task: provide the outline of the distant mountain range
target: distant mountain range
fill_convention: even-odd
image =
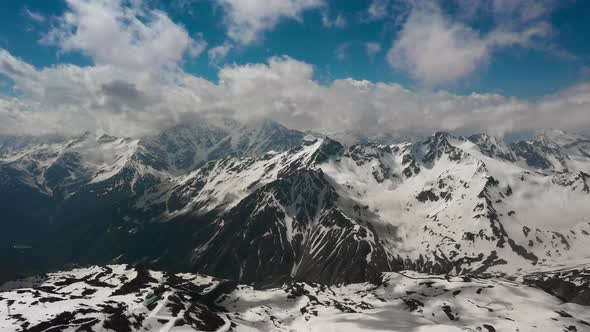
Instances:
[[[70,264],[145,263],[156,268],[193,271],[252,284],[275,284],[289,279],[330,284],[378,280],[383,272],[409,269],[425,273],[460,274],[498,273],[514,276],[590,259],[590,138],[552,130],[531,140],[509,143],[483,133],[463,138],[440,132],[420,141],[394,144],[364,143],[346,146],[329,138],[294,131],[268,120],[245,125],[229,119],[187,122],[153,136],[137,139],[87,134],[71,139],[5,144],[0,157],[0,196],[2,261],[16,272],[61,267]]]
[[[136,139],[86,133],[78,137],[6,138],[0,146],[0,283],[24,274],[98,264],[103,266],[39,276],[4,285],[0,300],[10,312],[0,324],[0,329],[41,331],[50,328],[100,328],[124,331],[158,329],[169,331],[175,326],[201,330],[305,330],[335,326],[350,328],[350,320],[334,313],[357,314],[359,328],[432,326],[495,331],[495,327],[525,330],[540,319],[552,319],[539,325],[552,330],[580,331],[590,325],[583,309],[572,304],[563,309],[560,300],[590,306],[590,137],[551,130],[530,140],[507,143],[490,135],[455,136],[440,132],[420,140],[393,144],[370,142],[346,145],[322,135],[298,132],[268,120],[244,124],[227,119],[187,122],[153,136]],[[548,303],[539,319],[526,314],[528,308],[538,308]],[[543,288],[550,296],[524,286]],[[387,319],[374,312],[381,307]],[[370,325],[379,316],[382,325]],[[166,270],[163,274],[146,268]],[[483,307],[487,316],[478,316]]]

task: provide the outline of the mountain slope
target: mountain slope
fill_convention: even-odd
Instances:
[[[134,218],[148,220],[150,216],[134,208],[146,195],[166,189],[176,176],[190,172],[200,163],[216,158],[233,155],[257,155],[266,153],[266,149],[279,151],[300,144],[303,134],[283,127],[275,123],[267,121],[245,125],[232,122],[221,124],[199,120],[169,129],[159,136],[140,139],[120,138],[89,133],[67,140],[53,143],[27,144],[21,149],[12,149],[0,156],[0,209],[5,211],[2,226],[5,231],[0,237],[0,244],[6,257],[1,257],[5,264],[19,270],[22,263],[33,267],[66,263],[70,261],[111,258],[110,253],[122,248],[115,243],[121,239],[115,230],[122,230],[121,225],[137,226]],[[183,138],[176,141],[180,147],[196,151],[210,151],[199,160],[183,165],[170,162],[180,160],[185,150],[177,151],[162,143],[169,143],[170,137]],[[12,247],[24,245],[36,249],[27,251],[27,258],[22,260]],[[225,149],[223,144],[235,144],[235,150]],[[107,244],[113,251],[97,249]],[[186,125],[192,128],[187,138]],[[87,256],[94,249],[94,254]],[[211,137],[210,132],[217,133]]]
[[[375,280],[383,271],[415,270],[427,273],[473,274],[498,273],[513,276],[587,259],[590,239],[589,175],[584,171],[590,160],[584,156],[586,141],[580,136],[558,133],[511,145],[484,134],[461,138],[439,132],[419,142],[388,145],[368,143],[346,146],[328,138],[306,136],[269,122],[249,126],[228,122],[186,124],[155,137],[137,140],[87,135],[60,145],[38,146],[3,157],[3,166],[18,173],[3,172],[4,183],[24,188],[46,199],[54,210],[46,213],[48,222],[41,221],[49,261],[57,265],[70,262],[103,263],[112,261],[145,262],[161,268],[199,271],[219,277],[262,285],[292,279],[330,284]],[[539,154],[544,162],[534,162]]]
[[[180,222],[198,224],[199,237],[193,239],[192,265],[196,270],[244,282],[267,282],[289,278],[330,283],[370,280],[379,272],[409,268],[430,273],[468,273],[497,272],[513,274],[538,266],[552,266],[566,259],[585,258],[590,239],[586,234],[590,231],[584,202],[588,200],[587,177],[583,172],[543,175],[521,167],[516,159],[493,158],[470,140],[440,133],[420,143],[385,146],[363,144],[347,148],[329,139],[307,138],[306,145],[283,153],[267,155],[258,159],[225,159],[211,163],[177,181],[170,190],[142,203],[142,209],[165,205],[165,212],[160,215],[169,224]]]
[[[14,331],[75,330],[102,331],[106,330],[129,331],[321,331],[333,329],[345,331],[533,331],[586,331],[590,325],[590,315],[586,307],[562,301],[538,289],[526,286],[519,281],[510,281],[500,278],[453,277],[447,278],[410,272],[382,274],[378,283],[361,283],[330,287],[312,283],[290,282],[274,288],[259,289],[229,281],[189,273],[175,274],[122,265],[96,266],[42,275],[0,286],[0,329]]]

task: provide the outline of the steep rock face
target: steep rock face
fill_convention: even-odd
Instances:
[[[522,164],[527,166],[534,170],[544,172],[564,172],[579,171],[590,172],[590,164],[587,163],[590,156],[590,137],[553,130],[537,136],[532,141],[522,141],[511,144],[512,149]]]
[[[547,292],[556,296],[564,301],[585,305],[590,305],[590,267],[586,264],[576,264],[578,265],[553,270],[537,271],[526,275],[522,278],[524,283],[533,286],[539,287]]]
[[[504,159],[508,161],[514,162],[517,158],[515,154],[509,145],[504,143],[502,140],[496,137],[488,135],[484,133],[472,135],[466,138],[478,146],[482,154],[492,158],[499,158]]]
[[[580,171],[573,173],[568,173],[558,174],[552,177],[552,181],[554,184],[569,188],[574,191],[581,192],[590,193],[590,188],[588,183],[590,179],[590,175]]]
[[[168,210],[166,214],[173,224],[177,220],[198,220],[201,216],[213,213],[219,215],[212,223],[203,227],[208,235],[203,243],[196,242],[192,260],[196,268],[212,274],[247,282],[270,282],[274,280],[294,277],[299,279],[320,281],[328,283],[366,280],[375,277],[387,262],[383,248],[376,242],[377,236],[369,225],[357,220],[339,206],[338,197],[332,184],[319,167],[322,163],[339,157],[344,149],[340,144],[329,139],[314,139],[306,145],[281,154],[270,154],[258,159],[245,158],[237,159],[230,158],[210,163],[182,180],[167,193],[153,199],[158,200],[165,199]]]
[[[171,128],[156,136],[144,139],[139,143],[149,151],[152,151],[170,172],[177,175],[192,171],[209,161],[229,156],[246,157],[258,156],[270,151],[283,151],[302,144],[303,133],[288,129],[277,123],[267,120],[261,121],[246,125],[237,122],[233,120],[223,118],[211,120],[197,120]]]
[[[300,170],[262,186],[216,220],[216,233],[207,243],[195,249],[194,259],[196,266],[203,266],[202,270],[212,274],[246,282],[265,282],[292,277],[298,279],[326,283],[350,282],[375,279],[387,264],[386,256],[382,247],[378,245],[377,237],[370,225],[364,224],[347,215],[337,206],[337,196],[321,171]]]
[[[3,274],[10,274],[14,275],[29,268],[22,263],[22,254],[17,250],[19,245],[25,249],[32,246],[42,251],[46,249],[44,245],[48,231],[51,227],[51,215],[57,202],[49,195],[32,187],[21,181],[20,174],[10,167],[5,165],[0,165],[0,209],[1,213],[0,222],[2,229],[0,233],[0,263],[3,267]],[[31,266],[42,269],[52,264],[44,264],[48,260],[42,255],[38,259],[30,260]]]
[[[526,142],[522,141],[512,145],[515,154],[525,162],[527,166],[537,170],[567,171],[567,165],[564,157],[560,155],[559,150],[552,144],[546,140],[542,139],[537,139],[531,142]]]
[[[429,166],[433,165],[435,161],[445,155],[452,161],[458,161],[465,157],[463,151],[450,144],[449,140],[452,136],[450,134],[443,132],[438,132],[424,141],[413,145],[411,155],[414,159],[423,163],[424,165]]]

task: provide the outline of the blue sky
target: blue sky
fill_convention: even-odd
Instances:
[[[315,65],[315,78],[323,82],[348,77],[373,81],[396,82],[409,87],[421,85],[406,72],[393,67],[388,63],[386,56],[401,28],[398,20],[406,14],[403,3],[390,5],[383,17],[371,19],[368,11],[372,1],[328,1],[298,12],[296,18],[282,16],[272,28],[261,31],[257,41],[239,46],[227,34],[227,19],[221,2],[202,0],[186,1],[150,1],[148,6],[162,10],[175,22],[184,26],[191,36],[202,35],[211,48],[225,43],[236,45],[218,65],[229,63],[243,64],[263,62],[272,55],[285,55]],[[475,92],[495,92],[517,97],[536,98],[588,79],[590,45],[587,41],[587,35],[590,31],[590,21],[586,18],[590,11],[590,3],[586,1],[564,1],[554,4],[541,19],[551,24],[551,36],[539,41],[534,47],[503,47],[493,52],[489,59],[471,74],[436,87],[463,94]],[[64,61],[87,66],[93,60],[79,52],[59,52],[59,46],[44,45],[39,42],[58,17],[69,8],[64,0],[4,0],[1,5],[0,34],[0,46],[39,68]],[[183,66],[185,71],[216,81],[218,69],[204,54],[195,59],[185,59]],[[466,22],[476,31],[483,33],[490,28],[491,13],[480,13],[478,19],[473,21],[460,17],[452,3],[448,1],[443,3],[450,18],[459,22]],[[367,56],[366,43],[374,43],[381,48],[374,56]],[[323,24],[323,17],[333,21],[342,17],[341,26]]]
[[[61,132],[82,129],[141,135],[182,120],[187,114],[224,112],[241,118],[269,117],[295,128],[334,131],[443,130],[458,131],[531,131],[553,126],[579,130],[589,127],[590,84],[589,1],[576,0],[367,0],[363,1],[311,0],[3,0],[0,9],[0,133]],[[64,119],[75,119],[75,126],[63,126]]]

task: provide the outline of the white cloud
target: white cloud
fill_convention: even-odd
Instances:
[[[278,98],[287,97],[296,97],[301,93],[305,95],[317,86],[312,80],[314,68],[309,64],[286,57],[273,57],[269,59],[268,64],[249,64],[240,66],[234,65],[222,68],[219,72],[220,88],[230,94],[236,102],[240,103],[250,96],[258,98],[260,94],[263,95],[262,91],[274,91]]]
[[[240,44],[250,44],[258,40],[263,32],[273,28],[282,19],[292,19],[299,20],[302,12],[324,6],[324,0],[250,0],[246,1],[242,0],[216,0],[222,7],[226,14],[226,22],[228,26],[228,35],[231,39]]]
[[[221,108],[233,110],[235,115],[244,119],[255,117],[270,117],[292,127],[300,129],[312,129],[327,132],[355,131],[368,134],[412,132],[426,134],[441,130],[469,133],[484,131],[500,134],[511,132],[531,131],[553,127],[576,131],[585,130],[590,126],[590,118],[586,115],[590,104],[590,85],[580,85],[534,102],[492,94],[474,94],[463,96],[445,92],[413,91],[396,84],[374,83],[349,79],[335,81],[324,87],[313,80],[313,67],[305,63],[284,57],[271,58],[268,65],[229,66],[220,72],[221,82],[219,88],[226,92]]]
[[[43,23],[46,19],[46,18],[42,13],[35,11],[31,10],[27,7],[24,7],[23,10],[24,14],[29,18],[34,21],[38,23]]]
[[[348,23],[348,22],[345,17],[339,14],[333,19],[331,19],[328,13],[324,12],[323,14],[322,12],[322,23],[324,27],[329,28],[343,28],[347,27]]]
[[[202,33],[199,33],[197,39],[193,39],[190,43],[187,50],[188,50],[188,54],[193,58],[195,58],[202,54],[205,49],[206,49],[208,44],[204,37]]]
[[[521,22],[525,22],[535,20],[548,14],[558,5],[559,1],[557,0],[494,0],[490,3],[492,11],[498,19],[503,20],[507,19],[520,21]]]
[[[191,16],[196,18],[197,13],[195,10],[195,4],[199,2],[201,0],[172,0],[170,3],[171,8],[176,11],[181,13],[190,15]]]
[[[338,60],[344,60],[348,57],[351,44],[349,42],[345,42],[338,45],[334,52],[335,55]]]
[[[13,56],[4,50],[0,50],[0,73],[11,78],[20,96],[17,104],[13,101],[9,104],[4,103],[0,109],[0,133],[62,133],[71,134],[87,130],[111,133],[118,135],[142,135],[176,123],[180,115],[192,112],[202,104],[207,103],[208,90],[215,85],[200,78],[186,75],[178,70],[163,71],[154,69],[143,72],[128,71],[116,66],[98,64],[93,66],[60,65],[38,69]]]
[[[418,6],[426,4],[438,3],[442,6],[451,2],[454,6],[456,15],[470,21],[476,21],[483,16],[494,20],[496,24],[521,24],[545,18],[548,15],[558,6],[568,1],[550,0],[450,0],[401,0],[411,6]]]
[[[365,45],[367,56],[372,60],[375,58],[376,54],[380,52],[382,47],[381,48],[381,44],[376,42],[367,42]]]
[[[370,20],[376,20],[381,19],[387,16],[388,12],[389,2],[389,0],[372,0],[368,8],[367,9],[367,13]]]
[[[551,28],[546,24],[540,23],[518,30],[499,27],[486,34],[482,34],[463,23],[451,21],[437,6],[421,6],[413,9],[404,24],[387,56],[387,60],[394,68],[407,72],[412,78],[423,83],[428,86],[434,86],[457,80],[469,75],[486,63],[494,51],[500,48],[511,46],[528,46],[535,38],[547,36]]]
[[[172,22],[166,14],[160,11],[145,8],[140,1],[134,1],[130,3],[117,0],[67,0],[69,10],[59,19],[59,24],[49,31],[41,42],[58,45],[63,52],[79,51],[89,56],[98,64],[112,65],[135,70],[143,70],[149,68],[176,65],[187,51],[192,56],[197,56],[204,48],[204,40],[194,41],[184,28]]]
[[[220,82],[216,84],[186,73],[175,71],[164,75],[129,75],[109,66],[82,67],[67,65],[37,69],[1,50],[0,55],[0,73],[12,78],[23,96],[18,98],[0,98],[0,134],[45,134],[58,133],[73,134],[88,130],[123,136],[139,136],[152,133],[180,122],[187,116],[198,114],[224,114],[245,121],[262,117],[270,118],[297,129],[322,131],[330,133],[355,132],[369,135],[386,133],[395,134],[411,133],[428,134],[440,130],[468,133],[485,131],[497,134],[528,131],[551,127],[567,130],[587,130],[590,126],[590,84],[576,86],[534,102],[492,94],[457,95],[447,92],[413,91],[396,84],[374,83],[349,79],[339,80],[323,85],[313,80],[314,70],[312,65],[286,57],[273,57],[265,64],[255,64],[226,66],[219,71]]]
[[[208,50],[208,56],[210,64],[214,66],[219,66],[221,62],[225,59],[230,50],[231,50],[232,46],[231,44],[225,43],[226,44],[219,45]]]

